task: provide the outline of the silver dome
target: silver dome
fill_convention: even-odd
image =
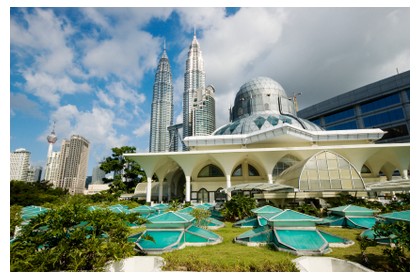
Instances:
[[[314,130],[323,130],[323,129],[308,121],[297,117],[293,102],[290,100],[282,86],[271,78],[263,77],[258,77],[242,85],[236,96],[234,105],[231,110],[230,123],[223,126],[216,130],[213,135],[249,134],[256,131],[260,131],[287,124],[303,129]]]

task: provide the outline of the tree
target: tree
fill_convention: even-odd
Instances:
[[[205,209],[196,208],[191,211],[191,214],[194,218],[195,216],[196,225],[200,227],[205,228],[207,227],[209,223],[208,219],[211,215],[211,213],[210,211]]]
[[[86,204],[80,203],[76,200],[72,200],[59,208],[51,210],[34,218],[27,225],[22,227],[20,233],[10,247],[10,271],[101,271],[108,262],[115,261],[134,255],[133,245],[128,242],[129,229],[126,224],[125,216],[106,210],[89,211]],[[133,221],[132,216],[128,219]]]
[[[19,205],[23,206],[36,205],[41,205],[45,203],[52,203],[58,201],[67,195],[68,193],[67,191],[60,188],[54,188],[52,184],[48,181],[34,182],[29,183],[29,182],[11,180],[10,183],[10,205]]]
[[[383,250],[384,255],[388,256],[388,263],[390,267],[391,271],[410,272],[410,259],[409,255],[410,249],[410,223],[406,222],[398,221],[399,222],[389,223],[384,222],[380,223],[376,223],[372,228],[374,232],[375,237],[387,237],[390,239],[391,245],[390,247]]]
[[[137,184],[145,179],[145,172],[142,170],[140,165],[133,160],[127,159],[122,155],[125,153],[136,153],[136,147],[123,146],[119,148],[118,147],[112,148],[112,156],[106,158],[100,165],[100,169],[107,173],[113,173],[113,180],[111,180],[110,189],[110,193],[128,193],[133,192]]]
[[[225,219],[229,221],[233,221],[240,220],[248,216],[251,216],[252,214],[251,210],[255,208],[256,208],[257,204],[255,199],[241,195],[234,195],[231,199],[224,204],[224,208],[222,210],[222,214],[224,215]]]

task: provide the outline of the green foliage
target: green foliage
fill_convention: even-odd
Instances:
[[[297,256],[288,253],[271,250],[268,246],[254,247],[248,247],[231,241],[236,237],[250,229],[244,228],[233,228],[231,223],[226,223],[226,227],[214,231],[223,238],[222,243],[210,246],[198,247],[187,247],[181,250],[175,250],[171,252],[161,254],[165,261],[164,270],[173,271],[187,271],[210,272],[252,272],[256,271],[261,272],[294,272],[298,271],[294,264],[290,261]]]
[[[379,223],[376,223],[372,229],[374,232],[375,237],[386,237],[390,238],[392,246],[383,250],[384,255],[388,257],[389,262],[388,263],[391,271],[397,271],[406,272],[410,271],[410,259],[409,255],[410,247],[410,223],[400,221],[393,223],[387,223],[383,222]]]
[[[123,146],[119,148],[119,147],[112,148],[112,156],[106,158],[100,165],[100,169],[107,173],[113,173],[114,177],[110,186],[110,193],[114,193],[118,194],[125,193],[129,193],[133,192],[137,184],[146,178],[145,174],[140,165],[134,161],[124,158],[123,155],[125,153],[136,153],[136,147]]]
[[[250,197],[245,196],[241,195],[234,195],[231,199],[224,204],[224,208],[221,211],[222,215],[224,216],[227,221],[235,221],[240,220],[248,216],[250,216],[254,214],[250,211],[255,208],[256,208],[257,205],[256,200]]]
[[[127,241],[129,230],[125,223],[127,217],[107,210],[88,211],[87,206],[76,199],[66,203],[57,209],[49,211],[32,219],[28,225],[23,226],[15,242],[11,243],[10,254],[10,271],[101,271],[108,262],[132,256],[134,252],[132,245]]]
[[[53,185],[49,181],[35,182],[30,183],[28,182],[11,180],[10,183],[10,205],[19,205],[23,206],[38,205],[42,205],[45,203],[53,203],[59,201],[63,196],[67,195],[67,191],[65,191],[59,188],[53,188]]]
[[[292,206],[291,209],[299,212],[305,214],[314,216],[319,217],[321,216],[321,214],[320,210],[315,207],[315,205],[310,203],[311,204],[304,204],[296,206]]]
[[[12,205],[10,208],[10,237],[12,238],[14,235],[16,227],[21,225],[20,224],[22,223],[21,213],[22,209],[22,206],[16,205]]]
[[[196,225],[203,228],[207,228],[209,222],[208,219],[211,215],[211,213],[210,211],[205,209],[196,208],[191,211],[191,215],[196,218],[195,219]]]
[[[174,199],[176,200],[171,200],[169,204],[169,206],[167,210],[168,211],[177,211],[182,207],[181,204],[178,199]]]

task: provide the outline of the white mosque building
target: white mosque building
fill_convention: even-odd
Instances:
[[[410,143],[393,143],[375,144],[386,132],[378,128],[368,129],[340,130],[327,131],[308,121],[297,117],[294,104],[280,84],[268,77],[258,77],[242,85],[236,96],[234,104],[230,111],[230,122],[217,129],[211,136],[192,136],[184,138],[184,143],[189,147],[189,151],[177,152],[144,153],[126,154],[124,156],[139,163],[147,174],[147,183],[142,183],[137,186],[134,196],[143,197],[148,202],[157,202],[168,201],[175,198],[189,202],[213,202],[228,199],[236,192],[241,192],[259,199],[269,200],[279,206],[287,199],[332,197],[344,192],[359,196],[369,196],[385,191],[409,191]],[[151,181],[154,174],[159,181]]]

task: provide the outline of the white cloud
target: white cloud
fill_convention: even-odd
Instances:
[[[145,122],[136,129],[132,133],[138,137],[141,137],[149,134],[150,130],[150,120],[149,120]]]
[[[23,73],[23,77],[26,79],[25,89],[29,92],[40,98],[42,100],[47,102],[53,106],[57,106],[60,104],[61,96],[67,94],[81,93],[90,91],[90,86],[86,83],[76,83],[69,77],[65,75],[52,75],[42,71],[37,72],[33,71],[28,71]]]

